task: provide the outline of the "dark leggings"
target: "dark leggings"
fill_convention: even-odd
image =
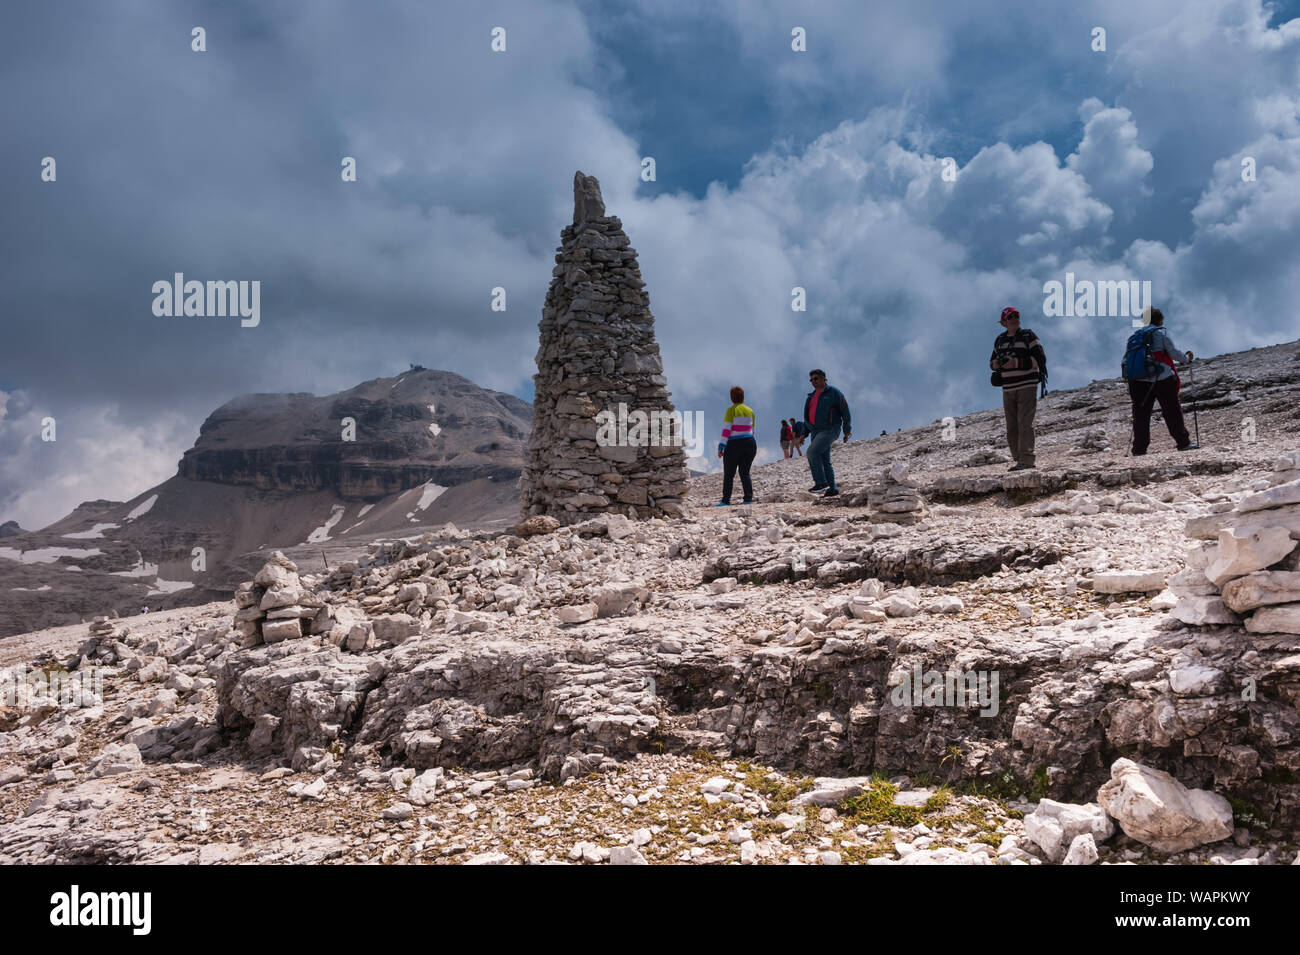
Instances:
[[[728,441],[724,451],[724,476],[722,502],[730,503],[735,475],[738,468],[746,503],[752,500],[753,496],[750,469],[757,452],[756,440],[752,438],[741,438]]]
[[[1179,398],[1179,389],[1177,381],[1172,375],[1157,382],[1130,380],[1128,385],[1133,408],[1133,440],[1131,449],[1134,454],[1142,454],[1147,451],[1150,441],[1150,420],[1155,404],[1158,400],[1167,429],[1179,448],[1186,446],[1191,440],[1185,425]]]

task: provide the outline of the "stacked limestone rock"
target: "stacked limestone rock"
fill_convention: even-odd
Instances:
[[[1188,536],[1203,538],[1216,537],[1216,544],[1197,544],[1188,549],[1187,568],[1170,579],[1170,589],[1178,601],[1172,615],[1185,623],[1201,625],[1244,623],[1247,631],[1262,633],[1300,633],[1300,499],[1300,452],[1292,452],[1277,461],[1272,478],[1259,482],[1262,486],[1240,498],[1233,508],[1188,521]]]
[[[103,640],[112,639],[119,639],[123,637],[129,632],[129,628],[125,626],[119,627],[113,620],[106,616],[96,616],[89,627],[90,635],[94,638]]]
[[[331,626],[330,615],[322,599],[304,587],[297,571],[297,566],[277,550],[251,581],[240,584],[235,593],[236,613],[233,622],[242,635],[244,647],[327,632]]]
[[[877,482],[866,490],[866,503],[871,512],[870,521],[876,523],[914,524],[925,516],[924,501],[917,487],[919,482],[909,474],[908,466],[904,462],[896,461],[882,472]]]
[[[520,483],[522,516],[549,515],[568,525],[600,512],[617,511],[640,517],[678,516],[688,488],[680,420],[666,429],[662,425],[675,410],[668,393],[648,302],[634,252],[618,218],[606,215],[597,179],[576,173],[574,223],[564,229],[540,325],[540,346],[536,358],[534,414],[526,467]],[[622,404],[626,415],[642,411],[659,420],[658,434],[647,433],[639,444],[634,420],[630,420],[627,446],[599,440],[598,413],[618,415]]]

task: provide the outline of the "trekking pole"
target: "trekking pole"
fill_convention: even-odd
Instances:
[[[1196,444],[1200,446],[1199,423],[1195,400],[1193,398],[1192,402],[1196,439]],[[1193,362],[1188,362],[1189,388],[1194,389]]]

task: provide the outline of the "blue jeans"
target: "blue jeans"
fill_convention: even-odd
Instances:
[[[836,487],[834,474],[831,462],[830,449],[834,442],[838,429],[825,428],[813,431],[811,435],[807,455],[814,483],[818,485],[826,484],[831,488]]]

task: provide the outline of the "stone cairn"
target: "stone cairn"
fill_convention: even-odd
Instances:
[[[242,636],[241,646],[248,647],[326,632],[331,625],[330,615],[323,600],[305,587],[297,572],[297,566],[277,550],[251,581],[237,586],[234,597],[237,610],[232,621]]]
[[[895,461],[882,471],[877,480],[865,490],[865,503],[871,512],[869,520],[873,523],[913,524],[923,519],[925,515],[924,499],[917,487],[918,481],[910,474],[906,462]],[[860,491],[854,503],[863,503]]]
[[[540,514],[570,525],[594,514],[616,511],[638,518],[680,516],[688,486],[680,418],[673,410],[653,329],[653,320],[634,250],[617,217],[607,216],[597,180],[578,171],[574,180],[574,222],[563,229],[552,280],[542,313],[535,380],[534,415],[525,469],[521,481],[521,510],[525,523]],[[646,412],[647,427],[637,428],[634,412]]]
[[[1169,588],[1177,602],[1171,613],[1182,622],[1195,625],[1243,624],[1248,632],[1300,634],[1300,491],[1300,452],[1292,451],[1274,464],[1274,474],[1234,503],[1222,502],[1220,511],[1187,521],[1187,535],[1216,543],[1197,543],[1188,549],[1187,568],[1170,578]]]

